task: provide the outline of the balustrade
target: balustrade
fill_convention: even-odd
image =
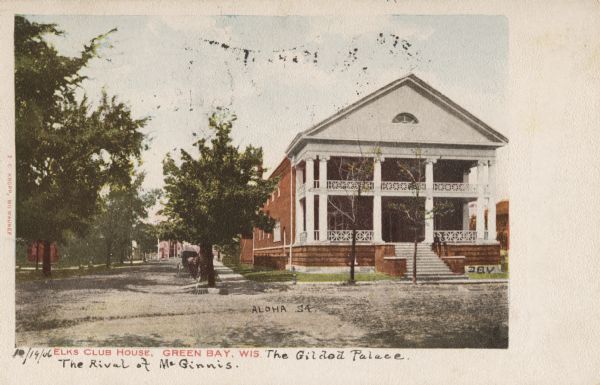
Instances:
[[[433,186],[435,192],[442,192],[465,193],[472,193],[474,194],[477,193],[478,184],[460,183],[446,183],[434,182]]]
[[[352,230],[328,230],[328,240],[331,242],[352,242]],[[356,230],[356,242],[371,242],[373,239],[373,230]]]
[[[434,230],[434,239],[438,238],[440,242],[455,243],[474,243],[477,239],[477,232],[470,230]]]
[[[360,186],[362,191],[372,191],[374,188],[374,181],[366,181],[344,180],[327,180],[327,189],[332,190],[356,191]]]
[[[302,244],[306,243],[307,239],[307,232],[301,232],[299,238],[300,244]]]
[[[381,184],[381,190],[387,192],[392,192],[396,191],[401,192],[407,192],[417,190],[417,188],[422,191],[425,191],[427,185],[423,182],[413,182],[391,181],[382,181]]]

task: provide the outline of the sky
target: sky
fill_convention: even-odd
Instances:
[[[32,21],[57,24],[66,34],[49,39],[63,55],[76,55],[92,38],[116,28],[103,43],[100,54],[82,73],[90,77],[83,85],[83,92],[92,100],[98,99],[102,89],[130,105],[134,118],[151,117],[144,131],[151,140],[150,149],[144,153],[142,168],[147,172],[144,188],[160,188],[163,184],[162,161],[168,152],[177,152],[181,148],[191,151],[196,134],[209,135],[207,117],[218,107],[227,107],[238,116],[232,133],[235,143],[241,146],[251,145],[263,147],[265,165],[272,171],[285,156],[284,151],[295,135],[366,95],[395,80],[412,72],[501,133],[509,137],[506,115],[506,89],[508,78],[508,22],[503,16],[368,16],[362,17],[288,16],[85,16],[29,16]],[[498,151],[498,198],[508,198],[508,151],[504,149]]]

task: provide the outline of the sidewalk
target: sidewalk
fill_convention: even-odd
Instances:
[[[236,273],[230,268],[226,266],[221,262],[215,259],[213,262],[214,268],[217,275],[217,281],[225,284],[229,283],[240,282],[245,282],[249,281],[240,274]]]

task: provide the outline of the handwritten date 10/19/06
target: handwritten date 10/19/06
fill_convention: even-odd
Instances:
[[[257,313],[255,314],[264,313],[285,313],[289,312],[304,313],[312,313],[316,312],[316,309],[310,305],[306,304],[301,304],[293,306],[288,307],[284,305],[253,305],[250,313]]]

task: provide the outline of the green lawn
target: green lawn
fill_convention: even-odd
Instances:
[[[507,279],[508,277],[508,273],[506,272],[502,272],[504,273],[495,274],[475,273],[468,273],[468,275],[470,279]]]
[[[277,270],[255,267],[251,265],[239,264],[228,264],[228,267],[250,280],[260,282],[289,282],[293,281],[295,273],[297,282],[346,282],[349,278],[349,272],[345,273],[309,273],[297,272],[293,273],[286,270]],[[390,280],[398,279],[398,277],[394,277],[381,273],[355,273],[355,281],[367,281]]]

